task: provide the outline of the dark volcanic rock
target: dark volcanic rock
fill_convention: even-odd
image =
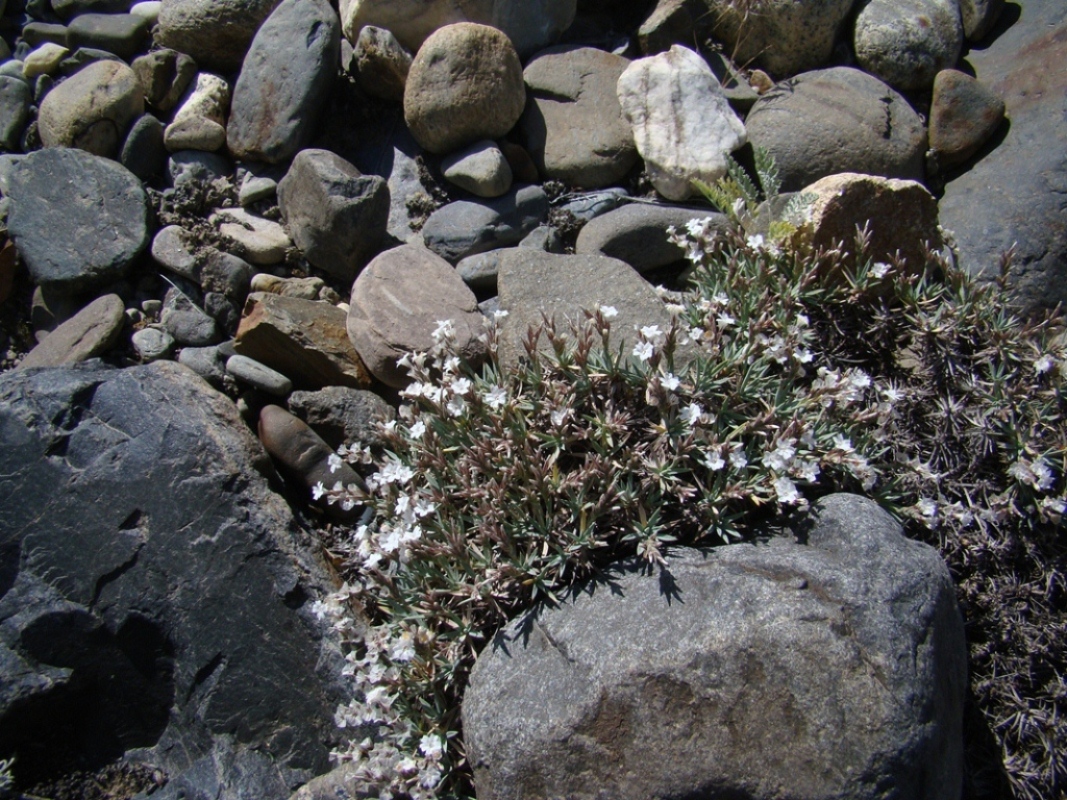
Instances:
[[[0,375],[0,532],[0,752],[16,755],[20,777],[53,776],[73,768],[94,769],[138,747],[136,760],[164,770],[171,782],[153,798],[281,799],[308,778],[326,770],[333,728],[335,645],[308,606],[333,586],[282,499],[268,488],[269,460],[230,402],[187,369],[169,361],[117,371],[91,361],[78,366]]]

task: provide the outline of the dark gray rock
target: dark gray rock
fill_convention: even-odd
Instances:
[[[118,163],[77,149],[48,148],[29,154],[11,168],[5,189],[10,205],[7,229],[36,282],[63,284],[73,291],[119,279],[148,244],[150,210],[147,196],[138,178]]]
[[[621,187],[611,187],[600,191],[583,193],[565,196],[557,200],[557,207],[562,211],[572,215],[581,222],[586,222],[600,215],[615,209],[629,197],[629,192]]]
[[[256,32],[278,4],[279,0],[170,0],[162,5],[155,34],[156,44],[190,55],[202,68],[226,73],[238,71]]]
[[[505,196],[489,200],[461,200],[450,203],[434,211],[427,220],[422,230],[422,237],[426,247],[447,260],[454,263],[470,255],[515,244],[543,222],[548,213],[548,200],[541,187],[534,185],[517,186]]]
[[[65,19],[89,13],[108,14],[114,14],[123,13],[129,10],[131,0],[51,0],[51,5],[56,14]]]
[[[255,389],[269,395],[279,397],[285,397],[292,389],[292,382],[288,377],[258,361],[243,355],[232,355],[226,361],[226,372]]]
[[[168,161],[168,171],[172,185],[176,188],[188,183],[208,184],[220,180],[228,180],[234,171],[234,165],[229,159],[220,154],[194,150],[186,150],[172,154]]]
[[[209,346],[207,347],[185,347],[179,352],[177,361],[191,370],[217,388],[221,387],[225,376],[225,360],[219,350],[218,346]]]
[[[134,332],[131,337],[131,343],[140,360],[145,363],[171,357],[176,347],[176,343],[173,337],[164,330],[154,327],[145,327]]]
[[[938,167],[943,169],[966,162],[995,132],[1004,121],[1005,105],[1002,99],[977,80],[961,71],[951,69],[942,71],[934,78],[929,123],[930,157],[935,158]]]
[[[575,252],[581,254],[599,254],[622,260],[641,273],[679,262],[685,258],[684,250],[669,241],[667,230],[671,227],[680,229],[693,219],[713,218],[711,229],[725,234],[729,227],[727,217],[708,208],[670,206],[641,203],[631,203],[594,218],[581,229],[575,245]]]
[[[175,107],[197,74],[197,64],[190,56],[168,48],[163,48],[149,53],[134,60],[131,65],[144,90],[145,101],[151,106],[161,111],[169,111]]]
[[[105,354],[117,341],[123,329],[125,319],[122,299],[118,295],[108,294],[94,300],[55,328],[48,336],[29,352],[19,365],[19,369],[42,367],[69,366]]]
[[[335,451],[340,445],[371,444],[380,442],[379,424],[395,419],[396,411],[385,401],[374,392],[341,386],[328,386],[316,391],[295,391],[290,394],[287,401],[289,409],[313,429]]]
[[[160,322],[180,345],[205,346],[217,343],[221,339],[215,320],[194,303],[188,294],[172,287],[168,289],[164,299]]]
[[[962,716],[967,674],[966,643],[950,575],[934,549],[903,537],[899,524],[870,500],[850,495],[832,495],[816,504],[811,526],[801,535],[704,551],[677,550],[662,569],[628,561],[609,572],[605,581],[580,589],[555,608],[539,610],[509,626],[481,653],[463,701],[464,737],[480,800],[520,798],[778,797],[935,800],[959,798],[962,784]]]
[[[377,251],[386,232],[390,206],[388,187],[384,179],[377,176],[364,176],[353,165],[334,153],[325,150],[305,149],[296,155],[289,170],[278,186],[279,206],[291,237],[311,264],[347,284],[354,280],[359,271]]]
[[[6,151],[20,151],[23,133],[29,120],[32,97],[30,86],[24,81],[10,76],[0,76],[0,148]]]
[[[21,38],[32,47],[48,42],[67,47],[67,28],[64,24],[32,21],[22,27]]]
[[[977,276],[993,280],[999,273],[1000,257],[1015,245],[1011,284],[1016,304],[1027,310],[1045,309],[1067,301],[1067,158],[1067,128],[1063,121],[1067,113],[1067,79],[1061,66],[1067,58],[1067,7],[1055,0],[1037,0],[1024,4],[1019,20],[983,50],[973,49],[968,57],[979,80],[1005,101],[1010,125],[1001,142],[994,138],[995,149],[979,152],[979,160],[966,172],[949,180],[939,205],[941,224],[954,234],[960,267]]]
[[[119,162],[144,182],[165,174],[168,154],[164,144],[164,126],[153,114],[144,114],[132,125],[119,154]]]
[[[145,49],[149,32],[149,21],[143,17],[131,14],[83,14],[74,18],[68,26],[68,45],[72,50],[81,47],[99,49],[113,53],[128,62]]]
[[[328,751],[334,735],[332,711],[344,694],[335,677],[340,655],[328,629],[310,613],[309,604],[334,586],[285,502],[268,487],[271,462],[228,400],[184,367],[168,361],[116,371],[91,361],[78,367],[0,375],[0,462],[4,463],[3,494],[21,500],[0,505],[0,750],[15,755],[23,774],[52,778],[74,767],[93,770],[124,755],[164,771],[170,783],[152,797],[284,800],[296,785],[329,768]]]
[[[252,266],[238,256],[210,247],[205,247],[199,255],[200,271],[200,286],[206,292],[220,294],[241,305],[248,294],[253,271]]]
[[[395,103],[402,103],[406,81],[413,57],[388,29],[367,25],[361,29],[353,48],[352,63],[361,87],[370,95]]]
[[[854,68],[836,67],[806,73],[778,84],[755,103],[746,119],[749,142],[755,147],[763,147],[773,156],[780,171],[783,191],[796,191],[826,175],[844,172],[856,172],[922,181],[923,177],[923,159],[926,148],[926,133],[920,118],[904,97],[878,79]]]
[[[326,0],[283,0],[258,31],[246,57],[234,89],[227,131],[227,144],[235,157],[277,163],[288,160],[314,137],[320,114],[326,102],[339,61],[340,43],[340,22],[336,13]]]
[[[983,39],[995,26],[1005,6],[1005,0],[960,0],[960,9],[964,35],[970,42],[977,42]]]
[[[866,0],[861,5],[854,24],[853,45],[857,62],[864,70],[902,91],[929,90],[938,71],[955,67],[960,55],[963,41],[963,31],[958,0]]]
[[[194,233],[176,225],[169,225],[156,232],[151,244],[151,253],[154,260],[163,267],[173,273],[194,282],[200,283],[200,263],[196,253],[196,241]]]

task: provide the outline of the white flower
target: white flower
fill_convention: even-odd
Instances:
[[[755,250],[759,250],[765,248],[765,239],[760,233],[755,235],[751,235],[746,238],[746,242],[749,247]]]
[[[736,446],[736,449],[732,450],[729,456],[729,463],[734,469],[739,470],[745,468],[748,464],[748,460],[745,451],[740,446]]]
[[[876,279],[882,279],[889,273],[891,266],[884,262],[875,262],[870,269],[870,274]]]
[[[505,390],[494,383],[483,396],[485,402],[494,409],[498,409],[507,403],[507,394]]]
[[[740,216],[744,212],[746,208],[746,204],[744,198],[736,198],[732,205],[732,211],[735,216]]]
[[[331,473],[336,472],[342,468],[343,462],[340,456],[336,454],[331,454],[328,458],[328,466]]]
[[[669,391],[676,391],[680,386],[680,379],[671,373],[667,373],[660,378],[660,382],[663,387]]]
[[[423,437],[427,429],[425,424],[422,420],[418,420],[410,427],[409,432],[410,437],[414,439],[418,439]]]
[[[493,313],[493,318],[498,321],[506,318],[510,313],[506,310],[500,309],[496,309]]]
[[[618,310],[614,306],[606,305],[601,305],[599,308],[601,315],[607,320],[613,319],[618,316]]]
[[[705,456],[704,463],[707,468],[712,471],[718,471],[723,469],[726,464],[718,450],[712,450]]]
[[[702,341],[705,335],[704,329],[699,327],[691,327],[688,332],[688,339],[690,343],[698,344]]]
[[[457,378],[451,382],[450,388],[453,393],[458,396],[466,395],[470,391],[472,384],[470,380],[466,378]]]
[[[839,434],[834,436],[834,449],[847,453],[853,452],[854,448],[850,439]]]
[[[797,362],[803,364],[810,363],[813,359],[813,353],[809,350],[805,348],[798,348],[793,352],[793,356]]]
[[[816,482],[820,472],[820,468],[817,462],[812,460],[798,460],[794,466],[793,471],[794,476],[799,479],[811,483]]]
[[[402,535],[400,530],[394,529],[382,534],[379,538],[379,546],[384,553],[394,553],[400,548]]]
[[[435,512],[437,506],[433,502],[420,497],[416,501],[414,512],[415,516],[419,518],[423,518]]]
[[[312,489],[312,496],[314,500],[319,500],[326,492],[326,488],[322,481],[318,481]]]
[[[455,332],[452,320],[436,320],[437,327],[432,333],[433,340],[440,342],[442,339],[454,337]]]
[[[450,356],[443,362],[442,369],[445,374],[455,374],[461,366],[461,361],[458,356]]]
[[[654,353],[654,347],[650,342],[645,341],[639,342],[633,347],[632,355],[642,361],[647,361],[653,357]]]
[[[1055,359],[1048,354],[1044,354],[1036,360],[1033,365],[1034,371],[1039,375],[1043,374],[1051,370],[1055,365]]]
[[[686,309],[684,305],[673,303],[666,303],[665,308],[672,317],[676,317],[685,312]]]
[[[724,311],[717,316],[716,321],[719,326],[725,328],[736,324],[736,319],[732,316]]]
[[[403,631],[399,636],[391,642],[389,650],[389,656],[393,661],[406,662],[411,661],[415,656],[415,644],[413,635],[408,631]]]
[[[785,504],[792,504],[800,501],[800,495],[794,483],[786,477],[780,477],[774,482],[774,486],[778,501]]]
[[[915,505],[916,511],[932,525],[936,522],[938,511],[938,505],[934,500],[927,498],[921,498]]]
[[[792,441],[777,441],[775,449],[765,454],[762,459],[763,465],[768,468],[777,472],[786,472],[791,465],[795,456],[796,451]]]
[[[466,412],[466,401],[460,396],[455,396],[448,401],[446,407],[450,415],[454,417],[460,417]]]
[[[401,760],[397,763],[395,768],[398,775],[399,775],[403,778],[411,778],[418,774],[418,767],[415,761],[409,757]]]
[[[443,744],[442,739],[438,736],[429,734],[423,736],[420,741],[419,749],[422,754],[429,759],[436,760],[440,758],[443,753]]]
[[[1053,481],[1053,474],[1051,469],[1042,457],[1030,462],[1023,458],[1019,458],[1007,471],[1009,476],[1040,491],[1046,491],[1052,487]]]
[[[688,426],[693,427],[699,422],[704,412],[703,406],[695,402],[691,402],[679,412],[679,416]]]
[[[556,409],[550,413],[550,419],[553,425],[557,427],[562,426],[570,415],[570,409]]]
[[[657,324],[640,327],[640,333],[643,338],[654,345],[659,345],[664,341],[665,335]]]

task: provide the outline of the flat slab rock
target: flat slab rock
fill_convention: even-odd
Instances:
[[[479,800],[548,798],[633,800],[670,797],[951,800],[960,796],[962,781],[962,714],[967,668],[963,627],[949,573],[933,548],[905,539],[897,523],[871,501],[851,495],[832,495],[816,504],[814,522],[801,539],[777,537],[761,543],[674,552],[662,571],[631,562],[610,571],[605,580],[579,590],[555,608],[538,610],[506,627],[477,659],[463,703],[463,729]]]

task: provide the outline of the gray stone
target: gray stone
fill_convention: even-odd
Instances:
[[[925,90],[930,88],[937,73],[944,69],[955,67],[960,55],[963,41],[963,31],[958,0],[866,0],[858,13],[854,27],[853,42],[856,59],[860,67],[901,91]]]
[[[586,222],[618,207],[629,195],[628,191],[619,187],[612,187],[607,189],[595,192],[579,193],[561,198],[557,207],[562,211],[572,215],[581,222]]]
[[[181,101],[172,121],[166,128],[164,141],[167,149],[173,152],[184,150],[199,150],[212,152],[221,148],[227,141],[226,116],[230,101],[230,88],[228,83],[218,75],[202,72],[197,75],[195,84]]]
[[[162,0],[141,0],[141,2],[134,2],[129,9],[129,13],[144,17],[149,22],[150,26],[154,26],[158,21],[162,6]],[[128,0],[123,0],[124,4]]]
[[[386,232],[390,204],[387,182],[379,176],[364,176],[350,162],[327,150],[305,149],[296,155],[289,170],[278,186],[279,205],[288,230],[294,242],[312,265],[348,284],[377,251]]]
[[[714,218],[711,228],[725,234],[730,226],[726,217],[707,208],[690,208],[640,203],[631,203],[597,217],[581,228],[575,246],[575,252],[579,254],[598,254],[622,260],[641,273],[679,262],[685,258],[685,250],[669,241],[667,230],[671,227],[681,228],[692,219]]]
[[[701,56],[688,48],[675,45],[668,52],[636,60],[625,69],[617,83],[618,98],[624,114],[631,126],[637,150],[645,162],[646,170],[656,191],[669,200],[683,201],[696,191],[693,182],[697,180],[713,183],[727,173],[727,156],[747,142],[745,126],[732,111],[717,79]]]
[[[1005,119],[1005,102],[987,87],[967,74],[956,70],[942,70],[934,79],[929,122],[929,143],[932,154],[940,168],[952,167],[967,161],[994,133]]]
[[[555,608],[542,608],[508,626],[484,651],[473,669],[463,703],[463,733],[480,800],[522,798],[776,797],[943,800],[960,798],[963,762],[962,729],[967,676],[966,642],[950,574],[933,548],[904,538],[899,523],[869,499],[840,494],[821,499],[802,534],[702,551],[684,549],[672,552],[663,568],[632,561],[615,566],[602,581],[576,590]]]
[[[325,292],[329,291],[322,279],[317,277],[299,278],[283,278],[266,273],[260,273],[253,276],[250,286],[251,292],[267,292],[283,296],[307,300],[321,300]]]
[[[157,44],[190,55],[202,68],[227,73],[239,70],[256,32],[278,4],[279,0],[168,0],[161,9],[155,36]]]
[[[345,311],[331,304],[268,293],[253,293],[248,297],[235,339],[235,350],[287,376],[300,389],[318,389],[328,385],[367,388],[371,383],[371,377],[349,338],[346,329],[347,316]]]
[[[0,75],[0,148],[7,151],[20,151],[22,137],[29,119],[32,98],[30,88],[26,82],[17,78]]]
[[[229,357],[226,362],[226,369],[227,373],[256,389],[272,396],[285,397],[292,389],[292,382],[288,377],[247,356],[237,354]]]
[[[979,42],[994,28],[1005,6],[1005,0],[959,0],[960,10],[964,35],[966,39],[972,42]]]
[[[36,761],[43,774],[64,775],[73,767],[96,769],[124,756],[164,773],[170,780],[152,797],[284,800],[297,785],[328,769],[333,709],[346,697],[339,683],[340,645],[309,607],[336,586],[285,501],[269,487],[272,464],[229,400],[187,369],[168,361],[116,370],[95,362],[73,367],[0,375],[0,463],[4,464],[4,488],[21,502],[0,504],[0,673],[0,747],[24,765]]]
[[[433,212],[423,226],[422,236],[427,248],[442,257],[454,263],[467,256],[517,243],[545,219],[548,209],[547,197],[539,186],[517,186],[500,198],[480,201],[462,200],[450,203]]]
[[[506,193],[511,187],[513,180],[512,171],[502,151],[492,141],[482,140],[444,158],[441,164],[442,175],[451,183],[479,197],[486,198],[498,197]]]
[[[67,19],[88,13],[107,14],[125,13],[129,7],[129,0],[51,0],[52,9],[63,19]]]
[[[91,13],[78,15],[68,24],[68,45],[73,49],[80,47],[100,49],[113,53],[126,61],[132,60],[136,55],[144,50],[149,38],[149,21],[140,16],[122,13],[99,14]]]
[[[523,342],[529,328],[542,324],[542,314],[549,315],[564,332],[571,321],[584,322],[584,311],[595,311],[602,305],[614,306],[619,314],[612,321],[612,350],[622,346],[629,350],[634,341],[634,330],[639,327],[656,324],[666,331],[670,324],[670,315],[654,288],[631,267],[620,260],[598,255],[556,255],[523,248],[500,252],[498,282],[500,309],[509,312],[500,327],[499,355],[502,367],[510,370],[524,354]],[[548,343],[542,338],[540,346],[548,349]]]
[[[67,28],[65,24],[31,21],[22,27],[21,39],[32,47],[48,42],[65,47],[67,46]]]
[[[168,154],[164,144],[164,126],[153,114],[144,114],[131,126],[119,154],[119,162],[141,180],[146,182],[165,174]]]
[[[481,139],[496,139],[508,133],[521,116],[526,99],[520,60],[511,41],[496,28],[472,23],[456,23],[442,28],[431,35],[417,52],[408,75],[404,97],[404,116],[414,138],[424,148],[433,153],[448,153]]]
[[[199,254],[199,280],[201,287],[205,292],[221,294],[239,304],[243,303],[249,291],[253,268],[247,262],[235,255],[218,250],[213,247],[204,247]]]
[[[379,425],[396,418],[396,411],[375,392],[340,386],[328,386],[316,391],[293,391],[287,401],[289,409],[311,427],[335,451],[340,445],[377,444],[381,441]]]
[[[28,54],[23,61],[22,76],[28,80],[44,75],[54,75],[59,72],[62,61],[71,52],[65,45],[49,42],[45,42]]]
[[[339,61],[341,30],[336,13],[326,0],[283,0],[258,31],[245,59],[235,86],[227,131],[227,145],[235,157],[277,163],[289,160],[315,136],[319,117],[328,97]]]
[[[177,104],[197,75],[197,64],[190,56],[168,48],[163,48],[139,57],[132,62],[131,66],[143,88],[146,102],[151,106],[163,112],[173,109]]]
[[[630,63],[628,59],[589,47],[558,46],[537,54],[526,66],[523,74],[529,94],[521,125],[526,147],[544,177],[561,180],[569,185],[584,188],[599,188],[620,181],[638,161],[632,128],[623,114],[616,89],[619,77]]]
[[[401,45],[390,30],[369,25],[362,28],[354,44],[353,63],[360,86],[370,95],[392,102],[402,103],[407,78],[413,59],[413,55]]]
[[[746,118],[747,137],[753,146],[765,148],[774,159],[780,172],[783,191],[796,191],[822,177],[843,172],[861,172],[895,178],[922,180],[926,133],[921,119],[902,96],[885,83],[859,70],[846,67],[836,67],[802,74],[790,81],[778,84],[757,101]]]
[[[200,265],[196,255],[196,242],[194,233],[175,225],[170,225],[159,230],[153,238],[151,246],[151,254],[158,264],[171,272],[196,283],[200,281]]]
[[[129,126],[144,113],[143,92],[135,74],[128,66],[117,61],[101,61],[90,64],[51,90],[39,106],[38,127],[42,141],[46,147],[76,147],[106,157],[114,156],[125,137]]]
[[[238,166],[237,176],[239,195],[239,202],[244,208],[258,202],[276,197],[278,182],[284,177],[288,165],[270,165],[253,162],[246,162]]]
[[[241,305],[221,292],[205,291],[203,304],[205,312],[216,321],[220,330],[227,336],[234,336],[241,320]]]
[[[35,281],[62,284],[74,291],[121,278],[149,243],[149,202],[140,181],[121,165],[78,149],[46,148],[23,157],[10,171],[4,190],[9,199],[8,230]]]
[[[428,350],[435,343],[432,335],[442,320],[451,320],[456,333],[456,353],[475,364],[484,356],[484,344],[479,338],[484,331],[483,318],[477,309],[477,300],[450,264],[426,248],[414,245],[404,245],[377,255],[358,276],[353,286],[347,324],[349,338],[370,372],[383,383],[394,388],[403,388],[410,380],[406,371],[397,366],[397,360],[408,353]]]
[[[222,237],[243,258],[254,265],[270,265],[279,263],[284,260],[286,251],[292,244],[283,227],[277,222],[251,214],[243,209],[220,209],[211,215],[210,221],[217,226]]]
[[[206,347],[185,347],[179,352],[177,362],[187,367],[217,388],[221,387],[225,376],[225,361],[220,352],[218,346],[210,346]]]
[[[108,294],[96,299],[58,326],[46,338],[30,351],[20,363],[18,368],[53,367],[72,365],[104,354],[115,345],[123,329],[125,319],[122,299],[118,295]]]
[[[159,328],[149,326],[136,331],[131,335],[131,343],[135,351],[142,362],[146,363],[171,357],[176,347],[176,342],[170,334]]]
[[[94,48],[80,47],[60,63],[60,70],[63,75],[68,77],[78,72],[87,65],[103,61],[109,61],[124,64],[126,63],[120,57],[110,52]]]
[[[968,56],[978,79],[1004,100],[1011,123],[1002,141],[964,173],[949,180],[939,205],[942,225],[954,234],[960,268],[988,280],[998,277],[1001,256],[1014,246],[1011,279],[1013,301],[1022,309],[1035,312],[1067,301],[1067,165],[1062,154],[1067,153],[1067,79],[1061,66],[1067,62],[1067,6],[1056,0],[1031,0],[1023,5],[1019,20],[984,49],[972,49]]]
[[[173,187],[178,188],[187,184],[208,184],[218,181],[227,181],[232,174],[234,167],[228,158],[220,154],[194,150],[174,152],[168,160],[168,172]]]
[[[162,325],[180,345],[205,346],[217,343],[221,339],[214,319],[194,303],[187,294],[172,287],[166,291],[160,320]]]
[[[495,293],[501,253],[506,252],[512,248],[503,248],[480,253],[461,259],[456,265],[456,271],[462,279],[472,290]]]

